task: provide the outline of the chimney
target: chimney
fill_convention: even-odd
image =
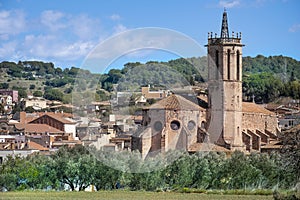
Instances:
[[[26,112],[22,111],[20,113],[20,122],[21,124],[25,124],[26,118]]]

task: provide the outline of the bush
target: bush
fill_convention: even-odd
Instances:
[[[38,97],[42,97],[43,95],[42,91],[38,90],[34,92],[33,95],[33,96]]]
[[[29,88],[31,90],[35,89],[35,85],[33,84],[31,84]]]

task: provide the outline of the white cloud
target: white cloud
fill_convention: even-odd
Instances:
[[[5,58],[6,57],[10,57],[12,55],[16,55],[17,43],[16,41],[9,41],[11,42],[2,43],[2,45],[0,47],[0,53],[1,57]]]
[[[8,39],[10,35],[18,34],[26,29],[26,23],[25,16],[23,12],[19,10],[9,10],[11,11],[3,10],[5,11],[0,11],[0,39]]]
[[[116,14],[114,14],[110,16],[110,19],[114,21],[117,21],[121,19],[120,15]]]
[[[120,24],[116,25],[113,29],[114,29],[114,32],[115,34],[128,30],[124,25]]]
[[[239,0],[235,0],[227,1],[229,0],[225,1],[227,0],[223,0],[219,1],[219,6],[221,7],[228,8],[232,8],[240,5],[240,1]]]
[[[94,19],[82,14],[82,15],[72,17],[71,21],[70,22],[72,30],[75,34],[77,36],[81,39],[90,39],[96,37],[101,34],[101,24],[99,19]]]
[[[294,24],[293,26],[289,28],[289,32],[296,32],[300,31],[300,24]]]
[[[66,66],[69,63],[80,63],[99,42],[99,40],[102,40],[113,34],[119,33],[128,29],[125,26],[117,23],[110,27],[103,28],[100,19],[91,17],[86,14],[71,14],[59,11],[51,10],[45,10],[36,18],[25,17],[24,11],[16,10],[0,10],[0,42],[0,60],[11,60],[16,62],[20,60],[34,59],[54,62],[57,63],[64,63]],[[120,15],[112,15],[111,18],[115,21],[120,19]],[[113,48],[118,48],[117,46]]]
[[[86,55],[94,46],[92,42],[88,41],[67,42],[60,39],[53,35],[40,35],[36,36],[32,35],[27,35],[25,38],[24,46],[22,47],[24,51],[26,51],[28,56],[30,56],[44,58],[62,59],[67,60],[75,60],[81,58],[81,57]]]
[[[66,17],[64,13],[56,11],[50,10],[45,10],[47,11],[43,11],[40,18],[42,24],[47,27],[52,31],[57,31],[66,27],[67,26],[65,22],[63,21],[65,17]]]

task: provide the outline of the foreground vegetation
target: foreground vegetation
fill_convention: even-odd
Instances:
[[[152,199],[161,200],[183,200],[181,199],[190,200],[198,199],[205,200],[217,200],[221,199],[226,200],[237,200],[241,199],[250,200],[252,199],[261,200],[273,199],[271,195],[233,195],[227,194],[229,195],[215,194],[184,193],[166,192],[159,192],[129,191],[125,191],[119,190],[117,191],[110,191],[88,192],[44,192],[38,191],[14,192],[0,193],[0,199],[6,200],[13,199],[37,200],[44,199],[56,199],[54,200],[63,199],[98,199],[113,200],[117,199],[128,200],[141,200],[139,199],[148,200],[154,200]]]
[[[73,148],[62,148],[51,156],[37,155],[25,158],[15,157],[8,157],[0,167],[0,188],[10,191],[21,190],[77,190],[82,191],[91,185],[95,186],[97,190],[109,190],[118,189],[135,190],[158,191],[180,191],[184,188],[187,188],[187,192],[194,189],[199,191],[204,190],[233,190],[240,189],[244,190],[263,189],[289,189],[294,187],[299,180],[299,166],[292,163],[298,161],[291,156],[287,159],[284,155],[278,154],[254,154],[246,155],[241,152],[234,152],[229,158],[223,153],[210,152],[208,153],[201,152],[191,155],[184,152],[170,151],[166,156],[167,159],[176,157],[175,161],[167,165],[163,161],[159,164],[164,167],[153,168],[147,163],[142,160],[137,152],[130,153],[126,152],[114,155],[92,149],[88,150],[81,146]],[[105,157],[110,160],[110,163],[105,162],[101,159]],[[129,159],[122,160],[125,156]]]

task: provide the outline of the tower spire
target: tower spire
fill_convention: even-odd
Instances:
[[[224,8],[222,23],[221,32],[221,38],[229,38],[229,32],[228,28],[227,15],[226,9]]]

